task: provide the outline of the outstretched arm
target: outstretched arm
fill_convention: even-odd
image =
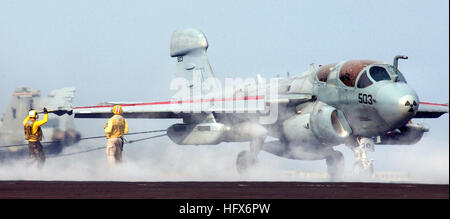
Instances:
[[[28,115],[24,120],[23,123],[24,126],[29,119]]]
[[[35,122],[33,126],[33,133],[36,133],[39,127],[45,124],[46,122],[47,124],[48,118],[48,113],[46,108],[44,108],[44,118],[42,120],[38,121]]]

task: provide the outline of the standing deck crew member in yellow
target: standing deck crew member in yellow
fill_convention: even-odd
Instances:
[[[37,161],[37,165],[40,169],[45,162],[45,155],[42,144],[40,142],[43,136],[41,126],[48,122],[48,112],[46,108],[44,108],[44,116],[43,120],[37,121],[38,115],[36,110],[30,110],[27,118],[23,122],[24,127],[25,139],[28,140],[29,157],[34,161]]]
[[[107,124],[105,124],[104,129],[106,134],[107,140],[107,145],[106,152],[109,163],[112,164],[120,163],[122,161],[123,141],[123,135],[128,133],[128,125],[126,120],[122,115],[122,107],[119,105],[114,105],[112,111],[114,115],[109,119]]]

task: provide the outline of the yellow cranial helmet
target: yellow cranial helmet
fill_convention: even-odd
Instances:
[[[37,118],[37,111],[35,110],[30,110],[28,116],[32,118]]]
[[[122,109],[121,105],[114,105],[113,109],[112,110],[113,114],[118,115],[122,114]]]

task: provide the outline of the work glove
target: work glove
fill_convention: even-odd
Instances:
[[[48,111],[44,106],[43,111],[46,115],[48,112]]]

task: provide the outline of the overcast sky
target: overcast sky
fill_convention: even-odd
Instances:
[[[348,59],[371,59],[390,62],[396,54],[408,55],[410,59],[400,61],[399,66],[409,83],[417,92],[421,101],[445,103],[449,101],[449,4],[448,0],[418,1],[368,1],[196,1],[42,1],[17,1],[0,0],[0,112],[4,111],[15,87],[26,86],[39,89],[46,96],[51,90],[67,86],[74,86],[77,90],[74,104],[78,106],[91,105],[107,100],[118,101],[138,101],[167,100],[170,96],[169,84],[175,70],[175,60],[169,56],[169,42],[173,30],[190,27],[199,29],[205,33],[209,42],[208,57],[216,76],[221,79],[228,77],[254,77],[258,73],[267,78],[287,72],[297,74],[307,69],[310,63],[327,64]],[[438,143],[424,151],[433,150],[446,154],[448,171],[448,114],[436,120],[419,120],[426,123],[432,131],[424,137]],[[377,156],[378,163],[390,153],[382,148]],[[149,120],[133,123],[145,130]],[[82,128],[87,122],[83,120],[76,123]],[[84,133],[87,137],[92,133]]]

